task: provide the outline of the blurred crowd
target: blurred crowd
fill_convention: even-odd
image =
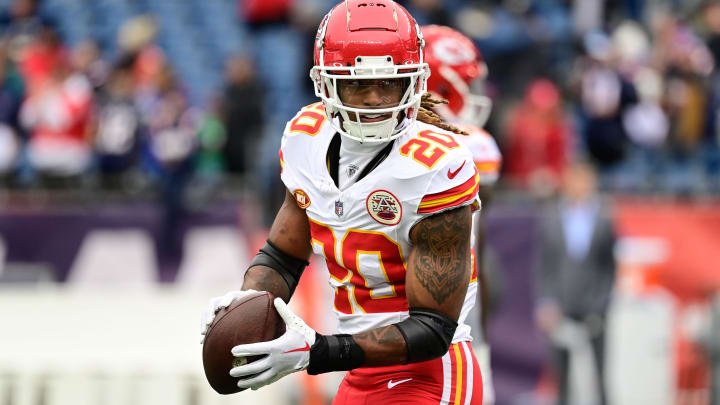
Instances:
[[[717,114],[717,68],[720,3],[713,1],[606,1],[586,0],[573,2],[531,1],[516,9],[497,7],[478,8],[477,13],[490,21],[509,21],[515,32],[506,35],[498,32],[481,33],[480,46],[486,45],[492,91],[502,109],[496,109],[494,128],[504,150],[507,164],[506,179],[515,185],[543,193],[554,190],[565,165],[578,157],[590,159],[600,171],[603,189],[610,191],[690,196],[717,193],[719,161]]]
[[[119,7],[128,13],[109,40],[81,36],[68,28],[54,0],[5,0],[0,11],[0,180],[6,188],[79,188],[130,191],[161,189],[170,205],[180,205],[188,183],[198,185],[205,193],[230,178],[249,179],[266,201],[275,201],[279,191],[276,153],[284,123],[303,105],[313,101],[307,70],[311,64],[311,47],[317,23],[335,1],[325,0],[218,0],[215,4],[228,5],[238,38],[225,38],[220,34],[206,41],[207,46],[233,42],[217,72],[224,69],[221,80],[204,79],[184,66],[192,64],[169,38],[183,31],[176,31],[202,2],[178,3],[178,22],[157,10],[172,12],[174,6],[152,0],[90,2],[96,7]],[[717,118],[720,105],[720,81],[715,61],[720,57],[720,2],[709,0],[481,0],[475,1],[401,0],[421,24],[436,23],[454,26],[475,39],[489,68],[489,77],[481,90],[493,99],[495,108],[487,126],[502,148],[505,163],[502,186],[547,196],[557,190],[564,167],[577,158],[589,160],[599,169],[601,189],[612,192],[701,196],[720,192],[720,129]],[[185,34],[190,40],[195,34],[191,26]],[[67,3],[82,6],[84,0],[73,0]]]
[[[252,63],[246,56],[232,56],[226,63],[224,87],[216,91],[204,104],[191,99],[186,84],[179,79],[174,67],[179,61],[171,61],[154,40],[158,26],[152,17],[141,16],[128,20],[117,33],[118,46],[114,55],[108,55],[92,37],[72,45],[64,41],[53,18],[39,13],[39,0],[13,0],[0,16],[0,81],[0,175],[3,186],[11,188],[97,188],[111,190],[137,191],[159,185],[171,199],[178,199],[185,183],[195,178],[201,178],[212,184],[223,173],[245,174],[263,119],[261,86],[255,81]]]

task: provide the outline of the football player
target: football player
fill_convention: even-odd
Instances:
[[[229,370],[241,388],[258,388],[305,368],[309,374],[348,370],[333,404],[386,403],[423,404],[454,403],[479,405],[482,401],[482,377],[471,347],[471,329],[464,321],[475,300],[470,241],[473,213],[479,209],[478,189],[481,177],[469,150],[452,135],[463,131],[444,123],[431,111],[434,101],[426,95],[429,70],[424,58],[424,39],[416,22],[404,8],[389,0],[348,0],[335,6],[323,19],[317,32],[311,76],[320,102],[303,108],[286,126],[279,152],[286,198],[273,223],[267,242],[250,264],[241,290],[211,300],[204,314],[204,333],[217,311],[252,290],[269,291],[278,298],[273,303],[286,324],[286,333],[272,341],[235,346],[231,353],[239,358],[264,354],[262,359]],[[320,335],[286,307],[312,252],[324,256],[330,275],[329,282],[334,290],[334,309],[339,319],[339,335]]]
[[[431,70],[432,74],[428,81],[428,91],[435,97],[447,100],[447,104],[436,105],[433,109],[440,117],[466,131],[469,135],[455,137],[458,141],[466,145],[472,153],[480,178],[479,197],[483,205],[482,215],[474,215],[473,234],[473,248],[476,254],[473,265],[477,267],[480,306],[469,316],[480,316],[480,324],[474,324],[473,333],[473,343],[483,377],[483,404],[494,404],[494,392],[491,379],[489,348],[487,344],[486,327],[488,295],[487,280],[483,267],[484,229],[483,218],[487,213],[492,192],[492,187],[497,181],[501,164],[501,155],[498,147],[492,136],[482,128],[489,116],[492,105],[491,99],[483,94],[484,81],[487,75],[487,69],[480,52],[471,39],[450,27],[435,25],[428,25],[421,28],[426,43],[425,59]]]

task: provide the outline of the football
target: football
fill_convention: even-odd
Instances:
[[[261,355],[245,358],[235,358],[230,351],[235,345],[273,340],[285,333],[285,324],[273,305],[274,296],[267,292],[257,292],[259,293],[233,301],[231,305],[217,313],[205,336],[202,354],[205,375],[211,387],[217,392],[224,395],[244,391],[236,385],[238,379],[229,375],[230,369],[259,359]]]

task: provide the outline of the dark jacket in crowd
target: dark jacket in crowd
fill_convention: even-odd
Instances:
[[[237,174],[244,174],[249,168],[248,160],[255,158],[257,145],[262,134],[263,118],[263,103],[261,87],[255,83],[244,83],[242,84],[230,84],[225,89],[222,102],[222,113],[226,127],[227,139],[224,150],[228,171]]]
[[[579,260],[569,254],[566,242],[561,209],[558,204],[553,204],[546,212],[540,225],[541,239],[541,263],[538,275],[538,292],[541,299],[549,299],[555,301],[564,315],[577,319],[583,319],[590,315],[599,315],[603,317],[606,312],[614,282],[616,269],[613,251],[616,237],[608,207],[600,203],[595,215],[594,226],[586,256]]]

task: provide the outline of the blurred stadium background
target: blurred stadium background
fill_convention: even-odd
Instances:
[[[262,241],[282,195],[276,155],[284,123],[302,106],[314,102],[308,77],[315,27],[335,0],[0,0],[0,373],[0,405],[188,404],[260,403],[313,405],[326,403],[341,376],[333,374],[311,379],[302,373],[259,391],[221,398],[205,384],[200,358],[199,315],[208,298],[239,286],[245,265]],[[533,321],[533,278],[538,266],[540,207],[555,194],[564,168],[579,156],[592,162],[599,173],[601,191],[612,201],[619,238],[615,250],[619,268],[608,320],[607,359],[608,394],[612,404],[719,404],[720,374],[720,122],[720,2],[705,0],[402,0],[420,24],[436,23],[453,26],[475,39],[490,70],[483,91],[495,101],[488,127],[504,153],[503,173],[488,221],[488,262],[493,300],[489,331],[498,404],[551,404],[558,386],[550,370],[548,343]],[[332,332],[335,322],[325,309],[331,294],[325,286],[322,266],[313,265],[292,304],[319,332]],[[575,404],[596,404],[583,385],[584,372],[575,372]]]

